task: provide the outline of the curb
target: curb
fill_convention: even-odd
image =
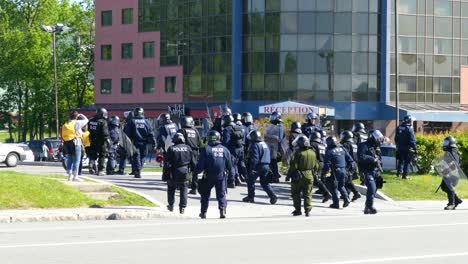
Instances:
[[[394,202],[394,200],[383,193],[379,191],[377,191],[375,195],[375,199],[376,198],[389,202]],[[359,192],[365,196],[367,191],[367,187],[361,185],[355,184],[355,186],[358,190]]]

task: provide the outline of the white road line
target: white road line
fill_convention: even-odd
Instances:
[[[284,216],[272,218],[244,218],[226,219],[222,220],[218,219],[214,219],[202,220],[198,219],[182,220],[175,222],[147,223],[135,222],[123,224],[112,222],[104,222],[98,225],[75,226],[45,227],[19,228],[8,228],[12,224],[10,223],[4,225],[6,228],[0,229],[0,233],[25,232],[56,231],[88,230],[91,229],[106,229],[125,228],[148,227],[168,226],[191,225],[222,224],[242,223],[263,222],[282,222],[286,220],[291,221],[310,221],[336,219],[349,219],[360,218],[364,219],[406,216],[415,216],[438,215],[443,216],[460,215],[468,213],[468,211],[459,210],[450,212],[442,211],[411,211],[387,212],[376,215],[327,215],[325,216],[317,215],[306,218],[302,217],[298,218]]]
[[[468,256],[468,252],[463,252],[459,253],[455,253],[439,254],[423,255],[415,256],[393,257],[384,258],[372,259],[350,260],[350,261],[328,262],[324,262],[318,264],[351,264],[372,263],[376,263],[393,262],[397,261],[416,260],[432,259],[441,258],[446,258],[461,257]]]
[[[0,249],[27,248],[45,247],[66,246],[92,245],[103,244],[133,243],[144,242],[170,241],[185,240],[216,239],[228,238],[251,237],[271,236],[316,233],[352,232],[356,231],[383,230],[406,229],[423,228],[444,227],[461,226],[468,225],[468,222],[462,222],[458,223],[437,224],[417,225],[401,225],[384,227],[380,226],[356,228],[315,229],[309,230],[295,230],[289,231],[267,232],[242,233],[234,234],[208,235],[190,236],[168,237],[134,239],[118,240],[101,240],[95,241],[73,242],[51,243],[24,244],[14,245],[0,245]]]

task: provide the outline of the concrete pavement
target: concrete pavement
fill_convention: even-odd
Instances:
[[[449,212],[440,211],[432,212],[386,212],[373,216],[365,215],[298,217],[251,218],[216,220],[180,220],[172,219],[145,221],[95,222],[63,222],[51,224],[44,223],[0,224],[0,259],[6,264],[29,263],[41,264],[64,263],[74,264],[91,263],[109,263],[116,264],[141,263],[208,263],[265,263],[269,264],[284,263],[320,263],[331,264],[374,263],[401,263],[422,264],[457,263],[464,264],[468,262],[468,252],[465,239],[468,234],[468,210],[461,210]]]

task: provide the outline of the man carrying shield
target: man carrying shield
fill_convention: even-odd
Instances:
[[[440,187],[443,191],[447,193],[448,203],[444,210],[455,210],[457,206],[463,202],[457,195],[455,192],[455,188],[462,173],[459,169],[460,162],[460,158],[458,150],[456,145],[456,141],[454,137],[449,136],[444,139],[442,146],[445,153],[444,154],[443,160],[438,163],[435,167],[437,172],[443,177]]]

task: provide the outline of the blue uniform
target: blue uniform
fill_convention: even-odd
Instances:
[[[258,177],[260,178],[260,183],[263,189],[268,195],[270,198],[275,197],[275,195],[269,183],[268,175],[269,171],[269,165],[271,160],[270,153],[268,146],[265,142],[255,142],[250,146],[249,159],[249,163],[247,184],[248,188],[248,197],[253,199],[255,195],[255,183]]]
[[[169,138],[172,139],[176,133],[177,133],[178,129],[176,124],[171,122],[163,126],[159,127],[158,131],[157,144],[157,148],[159,149],[163,149],[164,153],[167,146],[166,147],[165,139]]]
[[[235,178],[237,181],[239,176],[239,167],[242,167],[244,153],[243,138],[243,134],[240,126],[233,124],[228,126],[223,129],[222,138],[222,145],[226,147],[230,151]]]
[[[317,124],[310,124],[306,123],[301,126],[302,133],[308,137],[309,139],[313,132],[320,132],[322,139],[324,136],[323,130],[321,126]]]
[[[373,207],[374,197],[377,189],[375,181],[376,171],[378,167],[380,157],[376,154],[378,153],[377,148],[370,146],[367,142],[363,142],[358,145],[358,150],[357,154],[359,167],[360,171],[365,177],[365,183],[367,188],[366,199],[366,207]]]
[[[172,207],[175,201],[175,195],[176,189],[180,189],[180,199],[179,208],[185,208],[187,204],[188,184],[189,177],[190,167],[193,167],[194,163],[192,150],[189,145],[182,144],[178,144],[173,146],[169,147],[167,154],[167,163],[170,164],[170,178],[167,182],[168,186],[167,193],[169,206]]]
[[[196,166],[195,173],[198,174],[204,172],[205,174],[203,179],[204,183],[200,180],[198,185],[205,185],[200,187],[201,191],[200,190],[201,198],[201,212],[206,213],[209,205],[209,201],[211,193],[211,190],[214,186],[216,190],[216,197],[218,201],[219,210],[226,209],[227,204],[226,197],[226,173],[228,174],[228,178],[233,179],[234,177],[232,166],[230,153],[229,150],[220,144],[217,144],[212,146],[207,146],[201,150],[199,160]]]
[[[117,149],[119,141],[120,133],[119,128],[118,126],[110,125],[109,123],[109,135],[110,143],[108,151],[108,162],[107,160],[106,170],[107,174],[113,174],[114,170],[116,167],[116,161]]]
[[[395,139],[397,150],[398,167],[397,174],[398,175],[402,174],[403,178],[407,176],[409,172],[409,165],[411,162],[411,150],[416,151],[416,141],[414,133],[412,126],[405,124],[401,124],[398,128],[396,132]]]
[[[147,144],[155,145],[155,141],[152,127],[148,120],[147,120],[142,117],[135,117],[128,122],[124,129],[124,133],[130,138],[134,145],[137,150],[132,158],[132,170],[139,173],[143,166],[145,158],[147,154]]]
[[[273,176],[273,182],[279,182],[279,178],[281,177],[278,166],[277,162],[281,160],[282,156],[282,154],[283,156],[285,151],[283,148],[283,144],[282,144],[286,136],[285,131],[284,125],[280,123],[276,125],[279,127],[278,138],[279,138],[278,145],[278,149],[279,153],[270,153],[271,159],[270,168],[272,172]]]
[[[340,192],[346,202],[349,200],[347,191],[345,187],[346,169],[352,166],[353,162],[352,158],[349,154],[342,146],[337,146],[332,148],[327,148],[324,159],[324,166],[322,171],[322,175],[326,174],[331,168],[332,171],[331,176],[334,182],[333,187],[331,191],[333,202],[333,204],[338,205],[339,201],[338,192]]]

